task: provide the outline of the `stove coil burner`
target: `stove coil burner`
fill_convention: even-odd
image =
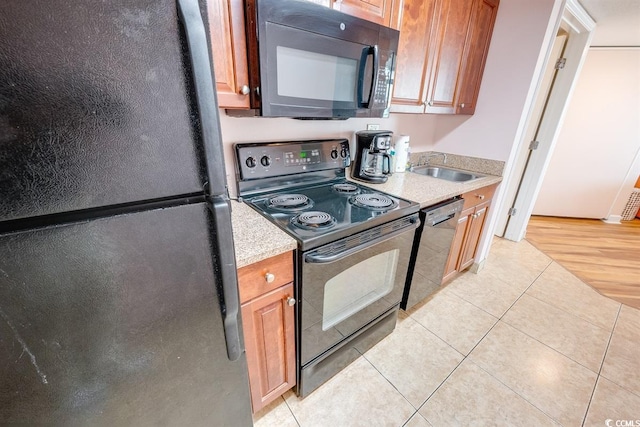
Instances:
[[[267,203],[268,207],[274,209],[287,212],[299,210],[307,208],[312,206],[313,204],[312,200],[305,195],[301,194],[282,194],[284,195],[279,195],[269,198]]]
[[[358,187],[356,185],[348,183],[338,183],[340,184],[335,184],[332,186],[332,190],[337,193],[345,195],[351,195],[358,194],[360,191]]]
[[[329,228],[333,226],[336,222],[335,218],[329,214],[324,212],[318,211],[310,211],[299,214],[291,219],[292,223],[296,226],[300,228],[311,230],[320,230]]]
[[[369,209],[376,211],[384,211],[395,208],[398,204],[392,199],[388,196],[376,193],[371,194],[361,194],[354,196],[350,198],[350,202],[355,205],[361,207]]]

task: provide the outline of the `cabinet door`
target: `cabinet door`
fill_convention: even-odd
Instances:
[[[471,222],[471,217],[475,211],[475,207],[470,208],[462,211],[458,221],[454,237],[445,269],[442,282],[444,283],[454,277],[457,272],[457,268],[461,253],[463,248],[469,225]]]
[[[339,10],[344,13],[374,22],[386,26],[398,29],[399,19],[392,19],[398,16],[397,10],[401,10],[402,0],[335,0],[333,4],[334,9]]]
[[[403,8],[396,68],[396,75],[391,110],[393,112],[424,113],[429,75],[432,30],[435,23],[434,17],[443,0],[405,0]]]
[[[434,34],[435,44],[433,48],[433,61],[428,93],[426,111],[428,113],[445,113],[452,114],[456,112],[456,95],[463,66],[463,57],[473,2],[468,0],[452,0],[443,2],[436,19],[437,27]]]
[[[296,382],[295,361],[294,308],[288,304],[289,299],[293,297],[293,284],[291,283],[250,301],[242,306],[242,318],[253,409],[254,413],[294,386]]]
[[[461,271],[467,268],[473,264],[486,217],[490,201],[485,201],[477,206],[474,213],[471,216],[471,221],[469,225],[459,264],[457,270]]]
[[[474,0],[473,9],[468,32],[467,40],[465,44],[464,63],[460,85],[459,94],[457,98],[457,108],[456,112],[459,114],[473,114],[475,109],[482,77],[498,8],[498,0]]]
[[[215,72],[216,85],[219,107],[226,108],[250,109],[250,100],[248,94],[249,89],[244,16],[244,5],[242,0],[209,0],[207,3],[209,27]]]

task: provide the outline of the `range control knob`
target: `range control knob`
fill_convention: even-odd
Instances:
[[[340,153],[341,158],[346,158],[348,156],[348,152],[346,148],[342,148],[341,152]]]
[[[248,167],[250,168],[254,168],[256,165],[256,159],[253,157],[248,157],[245,162]]]
[[[338,155],[338,151],[335,149],[333,149],[330,154],[331,158],[333,159],[337,159]]]
[[[262,165],[266,167],[270,165],[271,164],[271,160],[270,159],[267,155],[265,155],[261,157],[260,162]]]

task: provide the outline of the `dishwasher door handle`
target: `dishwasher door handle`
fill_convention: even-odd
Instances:
[[[454,218],[457,212],[454,212],[444,217],[432,218],[431,218],[427,220],[425,225],[430,226],[436,226],[453,218]]]

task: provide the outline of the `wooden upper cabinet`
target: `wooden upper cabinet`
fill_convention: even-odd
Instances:
[[[247,63],[244,12],[244,0],[208,0],[207,5],[209,27],[215,72],[215,77],[219,108],[250,109],[248,70]]]
[[[472,7],[474,2],[467,0],[449,0],[442,1],[442,5],[436,16],[437,24],[435,28],[435,46],[433,46],[432,67],[427,98],[426,112],[451,114],[456,112],[456,89],[460,89],[463,64],[462,65],[463,56]]]
[[[402,13],[402,21],[400,29],[399,47],[396,65],[396,76],[392,101],[392,112],[424,113],[429,72],[429,62],[431,32],[431,28],[434,23],[434,16],[436,8],[440,6],[441,0],[405,0]]]
[[[402,6],[403,0],[333,0],[333,8],[347,14],[371,21],[392,28],[399,29]]]
[[[475,107],[497,10],[499,0],[405,0],[404,4],[394,92],[391,112],[419,112],[446,114],[474,114]]]
[[[462,79],[462,83],[457,101],[457,113],[462,114],[474,114],[482,76],[484,71],[485,65],[498,8],[498,0],[476,0],[473,7],[468,35],[465,45],[464,66]]]

